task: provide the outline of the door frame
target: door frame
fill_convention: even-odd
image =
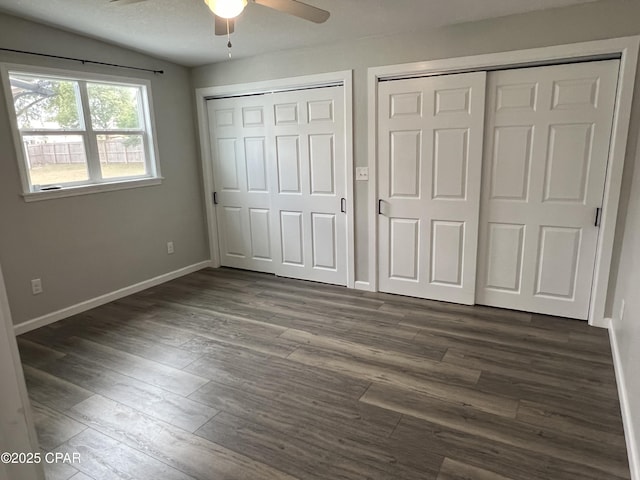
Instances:
[[[523,67],[540,66],[617,58],[621,59],[609,153],[601,222],[591,294],[588,323],[593,326],[606,327],[605,310],[623,171],[627,148],[627,143],[640,41],[640,36],[618,38],[530,49],[383,66],[368,68],[368,163],[369,173],[368,206],[369,242],[368,246],[369,272],[369,282],[358,282],[358,288],[374,291],[378,291],[378,215],[375,207],[378,196],[377,186],[378,146],[377,138],[378,104],[378,85],[380,81],[416,77]]]
[[[347,233],[347,288],[354,288],[355,276],[355,217],[353,139],[353,70],[284,78],[264,81],[198,88],[195,92],[198,128],[199,135],[207,229],[209,238],[210,264],[212,268],[220,268],[220,258],[218,242],[218,230],[212,198],[214,190],[214,174],[212,166],[212,154],[210,145],[207,101],[215,98],[252,95],[333,86],[343,86],[345,105],[345,160],[347,169],[346,173]]]

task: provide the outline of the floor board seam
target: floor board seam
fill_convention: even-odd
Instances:
[[[43,412],[44,426],[60,426],[59,437],[47,438],[48,445],[59,449],[85,431],[95,432],[126,447],[131,459],[139,453],[174,470],[205,478],[203,451],[191,450],[189,440],[226,451],[227,478],[255,478],[256,464],[272,470],[269,479],[317,480],[321,478],[429,480],[486,471],[511,480],[602,480],[604,472],[616,479],[624,477],[623,455],[617,439],[619,412],[613,399],[609,353],[581,325],[549,317],[478,307],[461,306],[345,289],[229,269],[209,269],[162,285],[26,335],[25,362],[34,372],[30,391],[56,394]],[[117,422],[140,418],[139,428],[157,432],[168,444],[150,443],[138,428]],[[101,362],[100,351],[93,355],[89,342],[96,342],[114,355],[114,361]],[[74,336],[81,338],[60,353],[54,345]],[[323,471],[312,472],[308,463],[322,457]],[[167,450],[178,440],[185,458]],[[601,445],[593,440],[603,430],[610,441]],[[84,377],[99,368],[105,379]],[[589,421],[591,411],[600,411],[599,421]],[[96,321],[95,328],[82,329],[85,321]],[[156,360],[166,347],[167,363]],[[140,358],[133,369],[124,360]],[[554,333],[568,341],[553,342]],[[163,366],[144,372],[144,365]],[[76,427],[84,430],[65,439]],[[67,423],[57,413],[80,424]],[[79,368],[71,375],[63,368]],[[452,458],[444,474],[445,458]],[[80,368],[95,361],[98,367]],[[59,368],[46,366],[61,360]],[[577,375],[587,367],[590,375]]]

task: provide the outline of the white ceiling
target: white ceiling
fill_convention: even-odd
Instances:
[[[452,24],[538,10],[591,2],[597,0],[305,0],[310,4],[331,11],[331,16],[326,23],[318,25],[250,3],[236,23],[236,30],[232,37],[234,59],[267,52],[371,36],[376,36],[439,27]],[[184,65],[194,66],[227,60],[226,38],[213,36],[213,16],[202,0],[153,0],[127,5],[110,4],[109,0],[0,0],[0,11],[44,23],[137,50]]]

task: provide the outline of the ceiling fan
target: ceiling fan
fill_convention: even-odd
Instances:
[[[328,11],[310,5],[297,0],[203,0],[214,14],[215,18],[215,35],[228,35],[234,31],[234,20],[244,9],[248,3],[257,4],[316,23],[323,23],[329,18],[330,14]],[[120,5],[142,2],[147,0],[109,0]]]
[[[296,0],[249,0],[250,3],[254,3],[316,23],[323,23],[330,17],[330,12]],[[226,35],[234,31],[234,18],[238,16],[243,10],[247,3],[247,0],[204,0],[215,15],[215,35]]]

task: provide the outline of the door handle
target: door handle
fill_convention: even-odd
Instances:
[[[383,200],[381,199],[379,199],[378,202],[378,214],[381,215],[382,215],[382,204]]]
[[[597,209],[596,207],[596,212],[594,226],[599,227],[600,227],[601,219],[601,209],[599,206]]]
[[[214,191],[212,195],[213,204],[216,205],[218,204],[218,201],[217,192]]]
[[[341,207],[341,211],[342,213],[346,213],[346,200],[345,198],[341,198],[340,203]]]

